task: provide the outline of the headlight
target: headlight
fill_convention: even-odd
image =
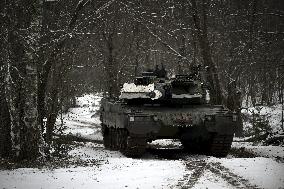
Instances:
[[[135,121],[134,116],[130,116],[129,119],[130,122],[134,122]]]
[[[153,119],[154,121],[158,121],[158,117],[155,115],[154,114]]]
[[[237,120],[237,115],[235,114],[234,113],[233,117],[232,117],[234,122],[238,121]]]
[[[214,120],[214,116],[212,115],[206,115],[205,118],[206,121],[213,121]]]

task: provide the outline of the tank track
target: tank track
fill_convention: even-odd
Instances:
[[[216,157],[223,157],[227,156],[231,148],[231,146],[233,139],[233,135],[222,135],[216,134],[212,136],[210,144],[210,155],[212,155]]]
[[[135,137],[130,137],[126,129],[114,128],[106,128],[106,126],[104,126],[103,133],[103,137],[104,145],[106,149],[114,150],[118,150],[123,154],[128,157],[140,157],[145,153],[146,145],[147,144],[145,138]]]
[[[229,153],[233,139],[233,135],[221,135],[214,133],[207,141],[201,140],[196,140],[198,139],[192,140],[194,139],[181,140],[181,142],[183,145],[185,149],[185,150],[191,153],[198,153],[215,156],[216,157],[224,157]]]
[[[130,137],[128,136],[126,140],[126,147],[122,149],[121,150],[122,153],[128,157],[141,157],[145,152],[146,148],[146,144],[147,144],[145,139],[143,138],[136,138]]]
[[[104,125],[102,123],[101,127],[102,125],[102,129],[103,141],[104,146],[106,149],[110,149],[110,137],[108,128]]]
[[[127,129],[115,128],[108,128],[105,126],[103,126],[103,137],[104,145],[106,149],[115,150],[119,150],[123,154],[128,157],[141,157],[145,152],[147,143],[145,138],[139,137],[133,137],[129,136]],[[203,153],[217,157],[225,157],[229,153],[233,139],[233,135],[222,135],[215,133],[211,137],[207,142],[196,141],[192,140],[187,140],[181,141],[187,151],[193,153],[197,152],[198,153]]]

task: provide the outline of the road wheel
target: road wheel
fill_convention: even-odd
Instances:
[[[117,129],[117,149],[120,150],[123,148],[123,130],[121,129]]]
[[[122,151],[123,154],[128,157],[132,157],[136,158],[140,157],[145,153],[147,141],[143,138],[134,138],[129,136],[126,138],[126,142],[125,147]]]
[[[212,135],[210,147],[210,155],[212,155],[218,157],[226,157],[229,152],[231,148],[231,146],[233,139],[233,135],[223,135],[215,134],[213,135]]]
[[[116,150],[117,148],[117,129],[113,128],[110,128],[110,149],[112,150]]]
[[[103,143],[105,148],[108,149],[110,148],[110,136],[109,129],[107,128],[105,128],[103,134]]]
[[[113,150],[114,140],[113,128],[110,128],[110,135],[109,133],[110,137],[110,149]]]

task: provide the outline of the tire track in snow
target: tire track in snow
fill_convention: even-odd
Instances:
[[[188,171],[180,181],[178,181],[178,184],[171,188],[180,188],[182,189],[193,188],[200,179],[204,174],[207,171],[209,171],[223,179],[234,188],[239,189],[260,189],[260,187],[253,185],[247,180],[240,176],[233,173],[227,168],[221,165],[221,163],[217,162],[207,162],[208,158],[205,158],[201,156],[195,156],[197,157],[185,158],[184,159],[184,163],[185,161],[186,168]]]
[[[177,187],[184,189],[191,188],[196,184],[207,168],[207,162],[203,159],[195,159],[191,158],[190,160],[185,160],[186,168],[188,171],[189,172],[184,175],[183,179],[178,182],[178,186]]]
[[[173,188],[183,188],[181,189],[193,188],[199,181],[206,171],[210,172],[215,175],[222,179],[234,188],[241,189],[257,189],[260,187],[253,185],[247,180],[240,176],[233,173],[227,168],[223,166],[218,162],[212,162],[208,161],[210,157],[203,155],[190,155],[182,149],[148,149],[147,151],[155,157],[161,159],[170,159],[183,160],[188,171],[183,177],[183,178],[179,180],[177,185],[170,187]]]
[[[221,165],[221,163],[217,162],[211,162],[207,164],[208,170],[209,170],[213,173],[219,176],[225,180],[230,184],[236,188],[239,189],[261,189],[258,186],[250,184],[250,182],[242,177],[233,173],[227,168]]]

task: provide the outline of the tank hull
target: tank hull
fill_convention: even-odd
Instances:
[[[173,106],[162,106],[158,104],[146,104],[137,106],[129,105],[119,101],[117,102],[111,102],[102,100],[101,119],[103,127],[104,140],[112,140],[115,144],[110,146],[117,146],[118,140],[121,140],[123,144],[118,144],[118,147],[110,147],[110,148],[124,151],[129,143],[134,143],[130,147],[131,149],[138,148],[145,148],[147,143],[157,139],[180,139],[187,150],[192,151],[196,151],[192,147],[197,145],[200,151],[209,152],[213,155],[218,156],[223,156],[227,154],[236,128],[236,122],[233,114],[221,106],[199,105]],[[216,149],[212,154],[212,146],[216,138],[221,150],[215,153]],[[140,154],[133,153],[138,156],[142,155],[144,150],[139,150]],[[134,154],[128,153],[129,157]],[[140,141],[136,144],[134,141]],[[110,131],[114,133],[110,134],[109,135]],[[126,141],[131,139],[131,142]],[[123,133],[122,135],[116,133]]]

